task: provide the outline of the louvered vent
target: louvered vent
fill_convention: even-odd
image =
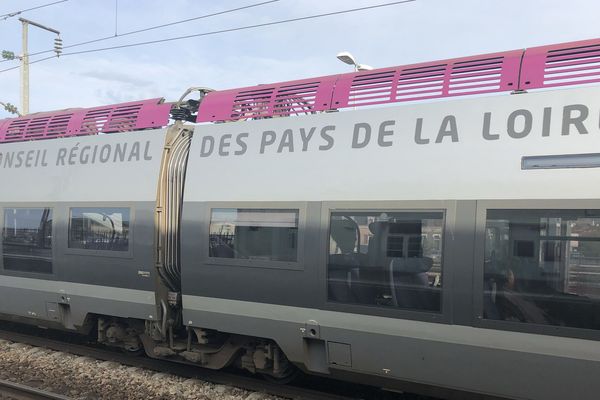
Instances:
[[[25,139],[35,139],[43,136],[48,124],[50,120],[50,117],[46,117],[42,118],[35,118],[30,120],[25,133]]]
[[[316,96],[319,85],[319,81],[311,82],[299,84],[281,86],[277,91],[274,102],[273,114],[276,116],[286,116],[312,113],[315,107]]]
[[[392,97],[392,93],[395,70],[387,70],[378,72],[357,74],[352,81],[348,97],[348,106],[360,106],[384,103],[389,102]]]
[[[397,85],[396,96],[396,101],[406,101],[439,97],[443,95],[447,64],[440,64],[428,66],[412,68],[408,68],[401,70]]]
[[[600,43],[593,45],[552,50],[548,51],[544,67],[544,86],[555,86],[567,84],[578,84],[600,82]]]
[[[504,57],[493,57],[495,58],[480,59],[454,63],[450,75],[448,91],[448,95],[485,93],[499,90],[501,83]]]
[[[5,137],[5,141],[9,142],[18,141],[22,140],[24,138],[26,130],[29,120],[21,120],[17,119],[8,126]]]
[[[61,137],[67,134],[68,130],[68,126],[73,114],[69,113],[70,114],[60,114],[52,116],[46,130],[45,136],[49,138],[56,137]]]
[[[163,103],[163,99],[151,99],[134,102],[117,104],[103,107],[84,109],[71,109],[54,112],[34,114],[13,119],[0,120],[0,142],[15,142],[27,140],[33,140],[48,139],[69,136],[75,136],[92,135],[102,133],[123,132],[160,127],[168,124],[171,104]]]
[[[84,135],[92,135],[101,133],[109,117],[111,112],[111,108],[106,108],[104,109],[95,109],[87,112],[84,116],[81,128],[77,134],[77,136]]]
[[[27,119],[15,119],[8,127],[7,132],[4,140],[8,142],[13,142],[25,140],[33,140],[43,138],[61,137],[66,134],[68,125],[73,114],[69,113],[67,114],[59,114]]]
[[[99,108],[90,110],[84,115],[82,126],[77,135],[89,135],[93,134],[130,131],[135,128],[135,124],[142,104],[128,104],[123,106],[115,107]]]
[[[260,88],[253,90],[241,91],[235,98],[231,112],[231,118],[235,120],[242,119],[252,119],[269,116],[270,114],[270,104],[275,88],[271,87]]]
[[[257,119],[337,110],[349,107],[357,107],[465,95],[500,92],[517,89],[523,50],[505,52],[402,66],[398,67],[327,76],[309,79],[212,92],[205,97],[198,112],[197,122],[221,122],[244,119]]]
[[[105,125],[102,131],[106,133],[113,132],[123,132],[133,130],[135,127],[139,112],[143,104],[139,103],[137,104],[131,104],[118,107],[112,111],[110,118]]]

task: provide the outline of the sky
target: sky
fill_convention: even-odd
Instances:
[[[59,4],[23,13],[18,16],[0,20],[0,49],[21,53],[21,24],[17,17],[27,18],[60,31],[64,46],[105,37],[110,39],[64,50],[64,56],[30,65],[30,111],[35,112],[77,107],[90,107],[162,96],[168,101],[176,100],[188,87],[197,86],[224,89],[348,72],[353,68],[337,60],[336,53],[350,51],[359,62],[376,67],[387,67],[559,43],[600,37],[597,19],[600,12],[600,0],[422,0],[345,14],[135,47],[73,55],[65,53],[209,32],[392,2],[391,0],[281,0],[246,9],[136,34],[112,37],[136,30],[259,3],[268,0],[69,0]],[[0,73],[0,101],[20,105],[19,68]],[[52,49],[55,35],[30,26],[29,37],[29,53]],[[50,3],[57,0],[0,0],[0,15]],[[0,62],[0,70],[18,66],[18,61]],[[0,109],[0,119],[11,115]],[[49,56],[44,54],[32,57],[30,61]]]

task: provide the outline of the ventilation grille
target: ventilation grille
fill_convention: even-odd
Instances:
[[[396,101],[406,101],[439,97],[444,94],[447,64],[439,64],[435,65],[412,68],[406,68],[401,71],[398,80],[396,94]]]
[[[26,137],[27,128],[29,121],[27,120],[16,120],[10,124],[6,130],[5,141],[9,142],[14,141],[18,141],[25,137]]]
[[[481,59],[463,62],[456,62],[452,67],[448,83],[448,95],[461,95],[494,92],[500,90],[503,70],[504,57],[493,57],[495,58]]]
[[[255,90],[243,91],[238,94],[234,100],[232,109],[230,115],[232,119],[236,120],[240,119],[257,118],[269,116],[270,106],[271,101],[275,89],[271,87],[272,88],[263,88]]]
[[[319,81],[300,84],[284,85],[279,88],[275,96],[273,108],[273,114],[276,116],[288,116],[293,115],[308,114],[314,112],[319,83]]]
[[[134,129],[138,114],[143,104],[128,104],[128,105],[117,107],[99,108],[88,111],[84,116],[82,126],[80,130],[77,134],[78,136],[104,133],[121,132],[129,131]]]
[[[600,44],[595,45],[553,50],[548,51],[544,68],[544,86],[558,86],[568,84],[578,84],[600,82]]]
[[[81,128],[77,135],[90,135],[97,134],[102,132],[105,125],[108,121],[110,114],[110,109],[100,109],[87,112],[84,117]]]
[[[20,141],[48,139],[69,136],[79,136],[128,131],[160,127],[168,124],[170,105],[163,103],[161,98],[88,109],[75,109],[53,113],[44,113],[12,119],[0,120],[0,142],[16,142]]]
[[[363,72],[354,76],[348,94],[347,106],[361,106],[436,98],[450,96],[495,92],[500,90],[504,69],[504,56],[426,65],[410,66],[395,70],[382,70],[375,72]]]
[[[600,82],[600,39],[589,40],[546,46],[537,47],[525,50],[524,52],[521,70],[520,89],[533,89],[562,86],[587,84]]]
[[[395,70],[370,73],[372,72],[356,75],[352,81],[348,95],[348,106],[359,106],[375,104],[379,104],[383,102],[390,102],[395,73]]]
[[[235,97],[231,111],[230,118],[234,120],[247,119],[259,119],[269,117],[278,117],[312,113],[315,107],[315,103],[320,82],[312,82],[297,84],[285,84],[278,87],[260,87],[257,89],[240,91]]]
[[[68,131],[68,125],[73,115],[71,112],[67,114],[60,114],[51,116],[49,123],[46,129],[45,136],[49,138],[54,137],[60,137],[66,135]],[[44,135],[43,131],[40,135]]]
[[[315,113],[321,111],[331,111],[351,107],[356,107],[457,96],[499,92],[517,89],[523,50],[515,50],[506,52],[390,68],[321,77],[299,81],[292,81],[275,84],[212,92],[204,98],[198,113],[196,122],[221,122],[246,119],[258,119]]]
[[[8,125],[3,142],[13,142],[25,140],[33,140],[45,138],[51,138],[64,136],[67,132],[68,126],[73,114],[69,113],[66,114],[58,114],[49,116],[25,119],[15,119]]]

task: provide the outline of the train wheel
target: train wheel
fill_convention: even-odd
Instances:
[[[265,380],[269,382],[284,385],[290,384],[300,378],[304,374],[299,369],[289,362],[284,372],[278,376],[275,376],[267,374],[262,374]]]

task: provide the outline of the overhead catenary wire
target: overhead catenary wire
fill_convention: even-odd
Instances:
[[[278,2],[282,0],[268,0],[239,7],[194,17],[154,26],[144,28],[119,34],[116,36],[125,36],[149,31],[162,28],[176,25],[210,17],[222,15],[260,6]],[[83,44],[74,44],[68,47],[75,47]],[[103,38],[96,41],[104,40],[108,40]]]
[[[319,18],[368,10],[396,5],[414,2],[418,0],[403,0],[367,6],[343,10],[324,13],[269,22],[206,32],[161,39],[120,45],[72,52],[63,53],[61,56],[67,56],[85,54],[141,46],[169,42],[179,40],[208,36],[226,33],[253,29],[270,26],[302,21]],[[56,57],[52,56],[30,62],[30,64],[47,60]],[[18,66],[0,71],[0,73],[19,68]]]
[[[0,20],[5,20],[7,19],[21,14],[27,12],[43,8],[62,3],[69,1],[70,0],[61,0],[53,2],[37,6],[26,9],[13,12],[1,15],[0,16]]]
[[[117,38],[145,32],[194,21],[236,12],[269,4],[278,2],[282,0],[269,0],[234,8],[211,13],[185,19],[148,27],[122,33],[117,33],[118,2],[115,5],[115,33],[112,35],[64,46],[63,49],[67,49]],[[30,57],[53,52],[53,49],[50,49],[28,54]],[[0,60],[0,64],[2,62],[10,61],[12,60]]]
[[[29,65],[45,61],[55,58],[57,58],[56,54],[55,56],[51,56],[43,58],[28,62],[28,66]],[[21,68],[21,65],[17,65],[19,66],[16,66],[2,70],[0,70],[0,73],[9,71]]]

